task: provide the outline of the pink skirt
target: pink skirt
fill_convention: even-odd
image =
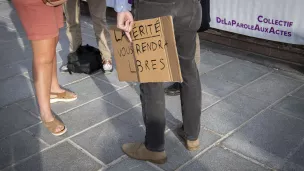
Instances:
[[[57,37],[59,34],[59,29],[63,27],[64,25],[63,14],[63,10],[62,6],[52,7],[46,5],[41,1],[43,0],[12,0],[13,4],[15,8],[23,26],[29,40],[40,40],[52,38]]]

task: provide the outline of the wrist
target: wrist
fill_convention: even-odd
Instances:
[[[118,13],[122,12],[131,11],[131,4],[127,4],[129,3],[125,4],[122,4],[118,6],[117,6],[113,9]]]

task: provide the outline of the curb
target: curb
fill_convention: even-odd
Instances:
[[[210,29],[207,31],[199,34],[201,39],[207,41],[224,45],[238,49],[247,51],[263,55],[267,58],[269,58],[294,65],[304,66],[304,45],[294,45],[266,40],[246,36],[232,33],[214,29]]]

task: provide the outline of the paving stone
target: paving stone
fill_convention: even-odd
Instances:
[[[142,142],[144,141],[144,132],[143,128],[134,126],[121,121],[117,119],[115,119],[106,122],[81,134],[71,139],[83,148],[102,161],[107,164],[108,164],[125,154],[121,151],[121,147],[124,143],[137,142],[137,141]]]
[[[118,74],[116,70],[115,70],[110,74],[105,75],[104,73],[99,73],[95,75],[95,77],[99,77],[98,78],[103,80],[116,86],[120,87],[124,87],[130,84],[126,83],[128,82],[122,82],[118,80]]]
[[[18,106],[14,104],[10,106],[9,106],[6,108],[1,108],[0,111],[0,115],[1,119],[0,120],[0,139],[4,138],[12,134],[30,126],[35,124],[39,122],[39,120],[33,116],[28,113],[24,111]]]
[[[58,80],[60,85],[64,85],[72,83],[78,80],[85,79],[83,78],[88,78],[89,76],[90,75],[84,74],[80,74],[76,73],[70,74],[67,72],[60,72],[60,68],[62,65],[62,63],[58,63],[57,66],[57,72]],[[32,72],[27,73],[29,74],[24,74],[27,76],[32,80],[33,80],[33,76]]]
[[[216,67],[216,66],[209,65],[204,63],[200,63],[199,66],[199,74],[201,75],[206,73],[210,71]]]
[[[130,124],[134,126],[139,126],[145,129],[145,125],[143,119],[142,108],[138,106],[128,111],[124,114],[118,117],[117,119],[128,124]],[[166,116],[167,121],[166,124],[166,130],[171,129],[171,130],[177,128],[178,125],[175,123],[170,122],[168,117]]]
[[[303,143],[302,143],[299,149],[296,151],[295,152],[288,160],[286,164],[284,165],[283,170],[285,170],[300,171],[304,170],[304,147]]]
[[[260,67],[255,67],[255,65],[250,65],[251,63],[244,62],[240,60],[236,60],[232,62],[231,62],[220,67],[209,73],[207,74],[210,76],[225,80],[242,85],[245,85],[255,80],[265,74],[269,72],[269,69],[265,67],[264,68]]]
[[[204,109],[213,104],[219,100],[219,98],[208,94],[202,92],[202,109]]]
[[[57,60],[58,69],[60,69],[62,66],[67,64],[67,57],[69,53],[70,52],[66,49],[64,50],[57,50],[56,54]],[[74,73],[71,75],[70,76],[74,75]],[[59,72],[62,74],[64,73]]]
[[[203,75],[202,75],[200,79],[202,88],[202,91],[215,96],[219,97],[223,97],[240,88],[240,85],[235,84],[224,80],[218,79],[212,76],[209,76],[208,73]]]
[[[28,47],[20,47],[11,49],[7,49],[3,51],[0,51],[0,56],[4,57],[2,58],[0,58],[0,65],[4,65],[3,66],[21,63],[26,60],[31,61],[32,61],[33,55],[32,50],[30,46],[26,46]],[[57,62],[61,62],[63,58],[64,60],[65,59],[68,53],[68,51],[66,52],[60,49],[57,52]],[[28,72],[32,70],[31,66],[32,66],[30,62],[29,68],[26,68]],[[13,68],[25,68],[21,65],[19,64],[18,66],[14,66]],[[59,45],[61,43],[60,41]],[[59,66],[61,65],[59,64],[58,64]],[[32,74],[29,75],[32,76]]]
[[[11,2],[6,1],[6,2],[0,4],[0,16],[2,16],[6,18],[10,18],[10,16],[14,13],[15,13],[14,7],[13,6]]]
[[[18,171],[43,171],[41,170],[50,171],[95,171],[103,167],[98,163],[82,152],[67,142],[63,143],[58,145],[34,156],[28,160],[22,163],[15,166],[14,166],[13,170]]]
[[[210,132],[203,129],[201,129],[201,132],[199,138],[200,142],[200,146],[199,150],[190,152],[185,147],[182,142],[178,139],[176,135],[172,132],[171,131],[166,134],[165,141],[165,148],[167,155],[168,160],[165,164],[159,165],[158,166],[165,170],[175,170],[179,167],[184,163],[191,159],[201,151],[206,148],[220,138],[220,137]]]
[[[93,28],[93,26],[92,22],[91,17],[83,15],[80,17],[80,20],[81,24],[84,28],[85,27]]]
[[[270,105],[270,103],[264,102],[246,95],[236,92],[225,99],[221,101],[217,104],[215,105],[222,109],[237,113],[249,118],[250,118]]]
[[[287,162],[281,170],[292,171],[303,171],[304,169],[304,167],[300,165],[290,162]]]
[[[284,114],[286,114],[290,115],[303,119],[304,122],[304,112],[303,114],[304,108],[304,99],[301,99],[290,96],[289,96],[285,98],[284,99],[274,106],[271,108]]]
[[[20,75],[32,70],[32,60],[30,59],[22,61],[21,61],[17,63],[9,65],[3,66],[0,69],[0,80],[1,80],[12,77],[18,75]]]
[[[97,44],[96,39],[97,38],[93,37],[95,35],[90,36],[83,34],[82,35],[82,41],[84,45],[88,44],[96,48],[98,48]]]
[[[287,78],[287,77],[275,74],[271,74],[253,83],[239,91],[242,93],[263,101],[272,103],[286,95],[290,92],[294,90],[298,87],[303,84],[302,82],[292,79]]]
[[[236,128],[249,119],[268,106],[269,104],[260,101],[238,93],[235,93],[222,101],[204,111],[203,112],[201,118],[201,124],[208,128],[217,132],[221,134],[225,134],[232,130]]]
[[[230,152],[219,147],[214,147],[209,151],[204,154],[197,159],[195,161],[181,169],[181,171],[200,170],[207,170],[226,171],[254,171],[252,170],[259,171],[264,171],[268,170],[266,169],[239,156]]]
[[[212,52],[216,54],[221,54],[221,55],[230,57],[237,58],[240,56],[243,56],[249,53],[249,52],[240,51],[240,50],[229,46],[216,43],[215,43],[201,39],[200,41],[201,45],[201,49],[205,49]]]
[[[4,42],[13,41],[19,38],[27,37],[26,36],[24,32],[18,33],[20,32],[15,32],[17,31],[12,29],[8,26],[10,25],[2,24],[1,23],[4,23],[1,21],[1,17],[0,17],[0,42]]]
[[[25,98],[30,97],[34,95],[32,83],[31,81],[23,76],[18,76],[11,78],[1,81],[0,88],[0,95],[1,93],[0,100],[0,107],[3,106],[7,105]]]
[[[174,123],[181,123],[182,119],[181,107],[180,96],[167,96],[165,97],[166,109],[166,118]]]
[[[145,125],[143,120],[142,109],[139,105],[139,107],[132,108],[132,109],[126,112],[117,118],[117,120],[121,120],[120,121],[125,123],[128,124],[132,125],[136,127],[138,126],[142,127],[146,126]]]
[[[140,96],[139,88],[136,86],[129,86],[127,87],[122,89],[103,97],[103,99],[117,106],[126,110],[131,108],[135,105],[139,104],[140,103],[140,99],[139,94]]]
[[[64,28],[60,30],[59,35],[59,41],[57,45],[56,50],[58,51],[65,52],[59,55],[61,55],[61,60],[65,62],[62,63],[65,64],[67,63],[67,57],[70,52],[69,49],[70,43],[67,36],[66,32],[66,28]],[[58,59],[58,54],[57,56],[57,61]]]
[[[92,99],[106,95],[118,89],[117,88],[117,87],[112,86],[112,85],[98,79],[94,78],[88,78],[86,79],[81,81],[70,85],[66,86],[67,89],[70,89],[78,94],[81,94],[91,100]]]
[[[205,66],[209,66],[213,68],[212,69],[218,66],[233,60],[235,59],[229,56],[225,55],[224,55],[217,53],[215,53],[209,50],[204,50],[206,49],[201,48],[201,63],[207,65]]]
[[[123,111],[121,111],[121,110],[102,100],[97,100],[90,103],[71,111],[60,116],[60,118],[65,124],[68,130],[67,133],[59,137],[54,136],[41,124],[38,125],[29,129],[29,131],[34,135],[32,136],[38,137],[42,139],[49,144],[53,144],[68,137],[72,136],[81,131],[105,120]]]
[[[292,96],[299,97],[299,98],[303,98],[304,100],[304,87],[301,88],[297,91],[292,94]]]
[[[47,146],[24,131],[23,131],[19,133],[0,141],[0,154],[1,152],[0,159],[0,169],[2,169],[11,165],[29,156],[39,152],[40,151],[47,147]]]
[[[294,149],[303,141],[304,135],[304,126],[303,121],[284,115],[275,112],[270,110],[268,110],[263,113],[252,120],[246,125],[242,128],[233,134],[233,135],[223,142],[224,145],[229,148],[239,152],[245,155],[270,166],[274,168],[279,169],[284,165],[284,160],[290,152]]]
[[[29,98],[22,101],[20,101],[17,103],[22,109],[31,113],[35,115],[39,118],[40,118],[40,114],[38,106],[36,99],[36,97],[31,97],[33,98]]]
[[[220,134],[223,134],[227,133],[240,125],[244,119],[245,118],[239,118],[239,114],[229,111],[225,110],[215,107],[210,107],[212,108],[208,109],[202,113],[201,118],[201,125],[216,132]]]
[[[85,25],[81,27],[81,29],[82,33],[90,36],[95,36],[95,31],[94,33],[93,25],[87,26]]]
[[[130,158],[126,158],[124,159],[118,163],[106,169],[103,170],[105,171],[156,171],[158,170],[154,168],[145,162],[131,159]]]
[[[288,77],[298,80],[304,81],[304,74],[298,71],[292,72],[285,71],[281,70],[276,70],[274,73],[282,75]]]
[[[0,51],[0,57],[1,55],[0,61],[0,65],[3,66],[4,66],[17,63],[21,61],[32,59],[32,49],[29,47],[21,47],[23,48],[12,49],[8,49],[4,51]]]
[[[15,35],[14,31],[12,32],[7,31],[6,35],[7,34],[11,34],[14,35],[15,38],[11,40],[7,41],[0,41],[0,51],[4,51],[10,49],[20,49],[27,46],[30,46],[30,41],[25,37],[19,38]]]
[[[52,109],[54,113],[58,114],[62,113],[79,106],[89,101],[102,96],[111,92],[115,91],[116,87],[114,87],[111,85],[105,82],[99,80],[95,78],[88,78],[86,79],[81,81],[64,87],[74,92],[78,95],[78,99],[75,101],[67,103],[63,102],[59,102],[51,104]],[[36,100],[35,98],[31,98],[24,101],[19,102],[19,105],[24,109],[30,111],[38,116],[39,116],[39,111]]]
[[[22,26],[21,22],[16,10],[15,10],[13,5],[10,3],[4,4],[6,3],[1,3],[0,6],[0,17],[1,17],[0,21],[4,22],[7,25],[12,24],[20,26]],[[23,31],[23,27],[18,27],[19,29],[15,31],[18,32]]]
[[[15,8],[14,10],[13,7],[12,3],[7,2],[12,0],[0,0],[0,17],[6,19],[10,21],[9,23],[10,23],[14,22],[12,20],[13,17],[11,16],[16,14]],[[0,21],[3,21],[2,18]],[[7,1],[5,2],[2,1]]]
[[[13,15],[9,16],[14,18],[8,18],[0,16],[0,25],[4,27],[6,27],[11,31],[15,31],[19,37],[25,37],[26,35],[25,30],[24,32],[23,26],[21,22],[16,14],[11,14]]]

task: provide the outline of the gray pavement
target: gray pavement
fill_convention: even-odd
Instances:
[[[138,85],[134,83],[126,83],[118,81],[116,72],[110,75],[105,75],[100,72],[92,75],[59,73],[60,83],[65,87],[78,93],[79,100],[69,103],[57,103],[52,105],[52,109],[66,124],[68,128],[68,133],[61,137],[54,137],[42,126],[34,97],[31,67],[32,56],[30,46],[20,23],[11,5],[5,1],[0,1],[0,135],[0,170],[7,171],[96,171],[106,170],[111,171],[152,171],[173,170],[190,171],[194,170],[235,171],[254,171],[275,170],[298,171],[304,171],[304,75],[299,73],[293,73],[263,66],[236,58],[241,55],[248,55],[248,52],[241,52],[218,45],[202,41],[201,50],[201,82],[203,93],[201,122],[202,126],[200,138],[201,148],[195,152],[188,152],[174,133],[174,129],[181,123],[181,113],[179,97],[166,97],[167,107],[166,149],[168,156],[168,162],[163,165],[157,165],[147,162],[133,160],[124,155],[120,147],[124,142],[144,141],[144,128],[141,113]],[[60,33],[60,41],[57,49],[58,67],[65,63],[68,52],[68,42],[64,29]],[[92,25],[89,17],[82,17],[83,42],[96,46]],[[114,19],[109,19],[109,25],[114,23]]]

